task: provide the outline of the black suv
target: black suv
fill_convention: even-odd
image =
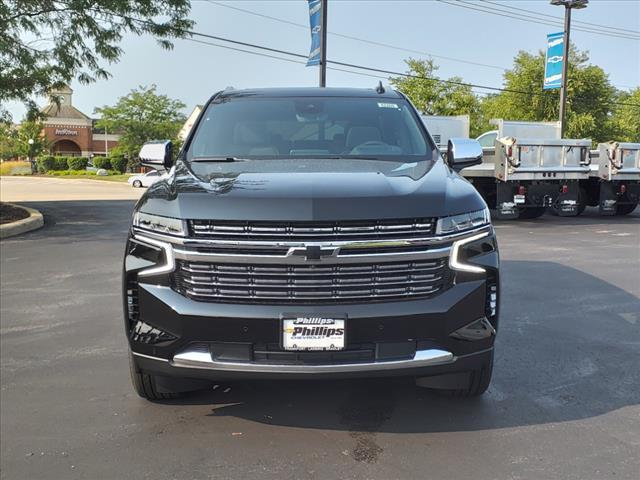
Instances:
[[[494,339],[498,325],[499,255],[487,206],[471,184],[456,172],[481,161],[482,150],[477,142],[465,139],[451,139],[443,158],[410,102],[402,93],[381,89],[305,88],[220,91],[209,100],[173,163],[170,141],[146,143],[139,154],[143,164],[168,171],[168,176],[152,185],[136,205],[126,247],[123,282],[126,332],[129,340],[132,380],[137,393],[146,399],[161,399],[206,386],[213,380],[267,378],[335,378],[373,376],[412,376],[418,385],[462,396],[481,395],[491,382]]]

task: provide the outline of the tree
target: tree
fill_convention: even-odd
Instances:
[[[446,81],[438,81],[435,76],[438,67],[433,60],[420,60],[411,58],[404,61],[409,68],[407,77],[390,77],[390,83],[407,95],[419,111],[431,115],[461,115],[466,114],[470,115],[472,128],[472,136],[481,132],[476,131],[479,127],[480,104],[478,99],[469,86],[463,84],[463,79],[454,76]]]
[[[0,159],[5,160],[9,159],[34,157],[49,150],[50,144],[43,134],[43,123],[38,119],[29,120],[25,119],[19,126],[15,126],[9,123],[3,122],[0,123]],[[29,144],[29,139],[33,140],[33,144]]]
[[[187,37],[193,24],[187,17],[190,11],[190,0],[144,0],[10,0],[0,2],[0,95],[0,103],[11,100],[23,101],[33,111],[37,109],[32,96],[48,94],[51,89],[69,84],[74,78],[85,84],[111,76],[100,64],[117,62],[123,51],[118,45],[125,33],[149,34],[155,37],[163,48],[173,48],[170,39]],[[8,119],[8,112],[0,106],[0,118]]]
[[[636,142],[640,143],[640,87],[637,87],[629,92],[621,92],[616,100],[618,102],[612,119],[613,129],[616,134],[614,138],[619,141],[632,142]]]
[[[0,160],[10,160],[18,157],[18,148],[16,140],[16,127],[9,122],[0,122]]]
[[[153,85],[149,88],[140,86],[138,90],[132,90],[128,95],[121,97],[115,105],[95,109],[95,113],[101,115],[101,119],[95,124],[99,128],[105,128],[110,132],[123,132],[118,144],[113,154],[125,154],[131,159],[136,158],[141,147],[146,142],[151,140],[168,139],[178,143],[177,134],[186,120],[183,110],[186,106],[180,101],[171,99],[165,95],[160,95],[156,93],[157,86]]]
[[[567,125],[566,138],[591,138],[596,142],[609,140],[614,133],[611,117],[617,90],[610,84],[607,74],[600,67],[588,64],[588,54],[572,48],[568,70]],[[520,51],[514,59],[514,66],[504,74],[504,88],[508,91],[486,98],[482,105],[483,117],[488,118],[502,118],[511,120],[554,121],[559,117],[559,90],[542,90],[545,61],[545,54],[541,51],[536,54]]]

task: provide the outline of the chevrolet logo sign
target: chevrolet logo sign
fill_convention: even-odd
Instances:
[[[340,248],[338,247],[329,247],[313,246],[309,245],[304,247],[293,247],[288,250],[287,255],[288,257],[292,256],[299,257],[305,257],[306,260],[312,260],[318,261],[326,257],[333,257],[338,255]]]

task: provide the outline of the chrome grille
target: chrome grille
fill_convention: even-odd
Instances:
[[[444,289],[448,280],[448,271],[445,257],[440,259],[370,264],[294,265],[265,265],[227,264],[179,261],[173,276],[174,288],[182,294],[195,300],[213,302],[297,303],[347,303],[363,299],[375,301],[407,299],[430,296]]]
[[[304,222],[238,222],[207,220],[192,220],[188,221],[190,236],[198,238],[207,238],[219,240],[291,241],[299,240],[304,241],[344,241],[355,240],[406,239],[421,238],[433,234],[435,221],[431,218],[413,218],[415,219],[364,221],[319,222],[308,223]]]

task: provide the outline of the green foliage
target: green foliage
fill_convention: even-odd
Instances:
[[[112,155],[108,158],[113,169],[121,173],[125,173],[127,168],[128,160],[124,155],[120,154]]]
[[[16,130],[10,122],[0,122],[0,160],[7,160],[19,158],[18,147],[16,140]]]
[[[25,120],[19,126],[15,126],[9,123],[4,122],[0,123],[0,159],[4,160],[9,159],[35,157],[49,150],[50,144],[43,135],[43,126],[40,120]],[[33,140],[33,144],[29,144],[29,139]]]
[[[55,157],[50,155],[46,155],[38,158],[36,162],[37,168],[38,173],[46,173],[50,171],[55,170]]]
[[[47,171],[47,175],[54,176],[96,176],[96,172],[83,170],[70,170],[56,171],[52,170],[48,172]],[[117,176],[121,175],[119,171],[113,170],[107,170],[108,176]]]
[[[123,133],[113,154],[124,155],[131,159],[137,157],[141,146],[146,142],[152,140],[169,139],[176,142],[178,133],[187,118],[182,112],[185,106],[181,101],[171,99],[165,95],[156,93],[156,85],[149,87],[141,87],[120,98],[115,106],[106,106],[96,109],[96,113],[102,117],[97,123],[97,128],[105,128],[112,132],[119,131]]]
[[[84,157],[68,157],[67,160],[68,169],[73,171],[74,170],[78,170],[85,171],[88,164],[88,159]]]
[[[54,156],[53,159],[53,166],[52,170],[63,171],[61,170],[66,170],[69,168],[68,163],[68,158],[63,156]]]
[[[565,135],[568,138],[590,138],[597,142],[609,140],[615,132],[611,120],[611,116],[616,98],[616,89],[610,84],[607,74],[599,67],[588,63],[588,54],[571,48],[568,73],[567,127]],[[555,121],[559,116],[559,90],[542,90],[544,74],[545,54],[541,51],[535,54],[522,51],[515,57],[513,68],[504,74],[505,88],[510,90],[485,99],[482,106],[484,118],[502,118],[510,120]],[[533,92],[533,96],[517,92]]]
[[[432,80],[438,68],[432,60],[406,60],[411,77],[393,77],[389,80],[397,88],[407,95],[421,112],[436,115],[456,115],[469,114],[471,122],[471,137],[475,137],[484,132],[496,128],[488,122],[494,117],[509,120],[544,121],[557,121],[559,116],[559,90],[543,90],[545,55],[541,51],[535,54],[522,51],[516,55],[512,68],[504,73],[504,87],[507,91],[478,98],[468,86],[456,84],[464,82],[455,77],[447,81],[457,83],[445,83]],[[568,78],[567,126],[565,137],[570,138],[592,138],[595,143],[612,140],[640,141],[640,87],[628,92],[619,92],[610,84],[607,74],[600,67],[589,64],[588,54],[571,48]],[[628,105],[616,105],[617,101]]]
[[[619,94],[617,100],[620,103],[616,107],[612,121],[612,129],[614,133],[611,138],[618,141],[631,142],[636,142],[640,143],[640,87],[637,87],[629,92],[624,92]]]
[[[470,115],[472,136],[476,136],[482,132],[474,128],[479,124],[480,108],[480,102],[469,86],[459,84],[464,82],[460,77],[452,77],[446,81],[450,83],[437,82],[433,79],[438,68],[432,60],[419,60],[411,58],[405,61],[410,70],[406,73],[413,75],[410,77],[390,77],[390,83],[408,96],[420,112],[430,115]]]
[[[149,34],[156,38],[162,48],[169,49],[173,47],[170,39],[187,37],[194,21],[189,20],[190,0],[147,0],[143,1],[113,0],[72,1],[64,2],[51,0],[0,2],[0,105],[12,100],[23,101],[31,111],[38,111],[32,96],[48,94],[51,89],[69,84],[74,77],[85,84],[111,76],[101,64],[117,62],[122,54],[119,44],[125,34]],[[9,117],[6,110],[0,107],[0,118]]]
[[[103,157],[94,157],[93,160],[93,164],[96,168],[101,169],[109,170],[113,168],[110,162],[109,158]]]

